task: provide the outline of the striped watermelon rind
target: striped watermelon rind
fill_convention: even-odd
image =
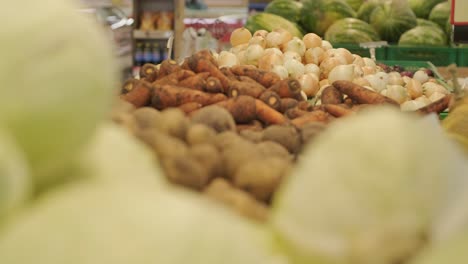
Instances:
[[[371,25],[364,21],[354,18],[345,18],[337,21],[332,24],[327,30],[324,39],[333,43],[360,43],[364,42],[377,41],[381,39],[376,31]]]
[[[290,32],[294,36],[301,38],[303,37],[304,33],[298,24],[292,22],[280,16],[274,14],[262,12],[261,13],[257,13],[249,16],[246,22],[245,27],[253,33],[258,30],[265,30],[270,32],[278,28],[282,28]]]
[[[435,32],[433,27],[423,26],[417,26],[402,34],[398,42],[398,45],[403,46],[444,46],[447,44],[447,40],[446,35],[442,32],[440,33],[436,31]]]
[[[317,35],[324,36],[325,32],[330,25],[334,22],[340,19],[348,17],[355,17],[356,13],[345,1],[339,0],[304,0],[303,5],[301,12],[301,16],[300,21],[301,25],[309,32],[316,33]]]
[[[301,2],[290,0],[274,0],[267,4],[267,5],[264,10],[264,12],[273,14],[278,15],[291,21],[291,22],[298,23],[300,19],[302,4]]]

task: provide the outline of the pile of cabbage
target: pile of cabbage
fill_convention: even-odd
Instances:
[[[262,263],[267,264],[312,263],[405,263],[426,264],[466,262],[468,213],[464,206],[468,198],[463,189],[468,185],[466,159],[450,141],[431,117],[425,119],[383,107],[335,122],[306,149],[293,172],[274,199],[272,216],[265,225],[243,218],[220,205],[197,194],[168,184],[149,150],[122,128],[105,121],[112,102],[116,76],[110,45],[95,25],[77,13],[73,4],[62,0],[8,2],[10,10],[23,10],[21,18],[16,12],[5,13],[9,28],[0,37],[3,45],[0,77],[4,81],[1,87],[0,110],[0,263],[37,264],[155,263],[176,264]],[[18,32],[27,32],[28,42]]]

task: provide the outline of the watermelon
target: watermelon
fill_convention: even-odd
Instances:
[[[300,20],[301,24],[308,32],[312,32],[318,34],[316,35],[324,36],[325,32],[330,25],[334,22],[340,19],[348,17],[355,17],[356,13],[345,1],[339,0],[303,0],[303,7],[301,11],[301,16]]]
[[[433,27],[425,26],[417,26],[402,34],[398,42],[398,45],[407,46],[443,46],[447,44],[447,37],[443,31],[435,31]]]
[[[377,31],[382,39],[391,42],[398,42],[401,35],[408,30],[411,29],[417,25],[417,19],[415,15],[409,6],[406,0],[393,0],[384,2],[378,5],[370,15],[370,23]]]
[[[359,7],[359,8],[357,12],[357,18],[362,20],[366,22],[369,22],[370,20],[370,16],[371,14],[377,6],[381,5],[381,1],[377,0],[370,0],[365,2]]]
[[[380,39],[378,34],[372,26],[366,22],[355,18],[345,18],[337,21],[332,24],[327,30],[324,39],[332,43],[358,43],[376,41]]]
[[[249,16],[244,27],[248,29],[252,32],[259,30],[263,30],[272,31],[278,28],[282,28],[290,32],[294,36],[302,38],[304,34],[302,30],[299,25],[284,18],[278,15],[273,14],[269,13],[262,12],[258,13]]]
[[[429,15],[429,19],[437,24],[441,27],[444,28],[447,20],[448,20],[450,16],[451,6],[450,2],[446,1],[438,4],[432,9]]]
[[[364,0],[345,0],[346,3],[356,11],[358,11],[358,10],[360,7],[364,2]]]
[[[418,18],[417,21],[417,26],[423,26],[430,27],[444,35],[445,35],[445,32],[443,28],[442,28],[437,24],[429,20]]]
[[[448,0],[407,0],[411,8],[417,17],[427,19],[432,9],[438,4],[446,1]]]
[[[289,0],[273,0],[265,7],[264,12],[270,13],[273,14],[278,15],[291,21],[291,22],[298,23],[300,19],[300,14],[302,6],[302,3],[297,1]]]

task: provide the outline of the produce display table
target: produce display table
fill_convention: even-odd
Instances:
[[[458,76],[461,78],[467,78],[468,76],[468,67],[458,67]],[[447,70],[447,67],[439,67],[437,68],[440,74],[446,79],[447,79],[451,78],[450,74]]]

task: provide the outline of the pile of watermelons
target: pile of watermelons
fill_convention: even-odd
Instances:
[[[270,30],[281,25],[294,31],[295,35],[312,32],[333,43],[358,43],[382,40],[395,44],[405,45],[443,46],[448,44],[451,28],[449,20],[451,2],[447,0],[302,0],[298,1],[292,0],[273,0],[265,8],[264,12],[251,15],[247,20],[246,27],[252,31],[260,29]]]

